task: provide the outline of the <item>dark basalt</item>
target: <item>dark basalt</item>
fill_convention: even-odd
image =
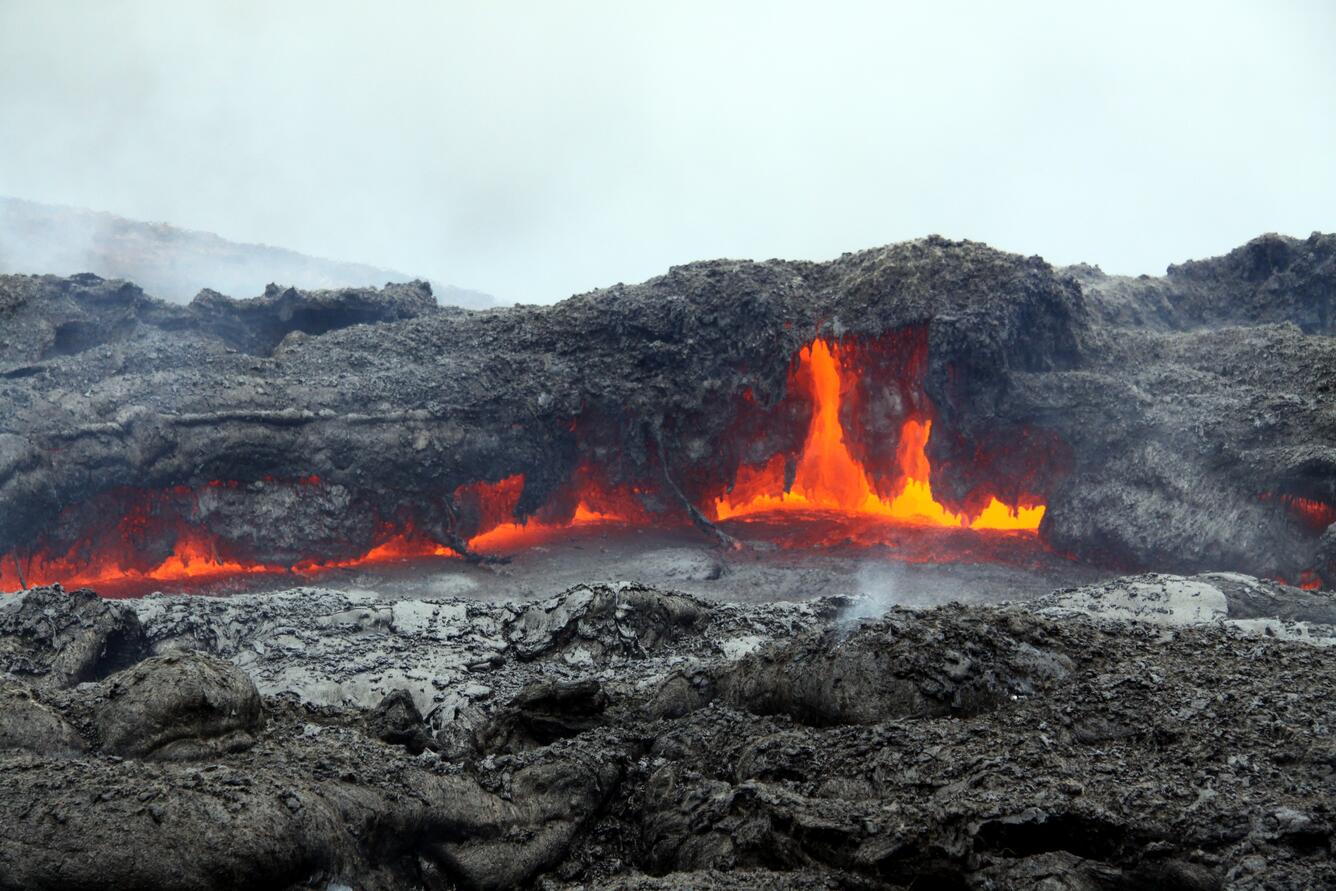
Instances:
[[[1330,550],[1281,500],[1287,494],[1336,505],[1336,343],[1330,335],[1335,237],[1263,237],[1223,258],[1174,267],[1165,279],[1111,279],[1090,268],[1063,270],[974,243],[932,238],[851,254],[828,263],[714,261],[677,267],[647,283],[581,294],[554,306],[484,311],[435,310],[414,286],[315,295],[275,289],[255,302],[237,302],[205,294],[188,308],[166,306],[123,282],[9,276],[0,283],[0,553],[43,544],[57,551],[124,508],[124,491],[202,490],[212,480],[238,481],[242,489],[211,497],[198,521],[244,555],[268,562],[355,556],[372,545],[378,520],[406,515],[441,541],[469,534],[477,515],[448,497],[461,484],[525,474],[521,515],[548,504],[580,462],[592,462],[613,482],[645,484],[653,510],[679,512],[675,489],[697,504],[730,484],[738,465],[800,448],[809,409],[785,385],[796,352],[816,336],[847,339],[874,368],[895,366],[909,343],[926,349],[919,398],[933,406],[933,492],[952,505],[971,505],[987,493],[1036,496],[1049,506],[1040,534],[1052,547],[1080,558],[1130,568],[1239,570],[1294,579],[1307,570],[1332,585]],[[893,381],[872,381],[846,407],[856,452],[893,454],[897,432],[886,420],[912,409]],[[294,486],[314,474],[321,486]]]
[[[1187,606],[1223,584],[1252,590],[1247,620],[1289,612],[1294,590],[1237,576],[1187,579],[1145,576],[1086,592],[1058,592],[1047,607],[944,607],[848,621],[849,600],[705,608],[689,626],[675,621],[684,597],[629,588],[642,617],[633,623],[593,622],[583,634],[593,656],[561,656],[566,616],[596,615],[586,588],[566,592],[524,624],[514,604],[408,600],[376,607],[398,618],[382,623],[335,591],[308,590],[276,599],[152,598],[132,603],[160,654],[99,682],[58,691],[0,680],[0,888],[284,889],[617,888],[1317,888],[1336,884],[1336,815],[1332,810],[1334,661],[1283,621],[1261,634],[1232,619],[1168,625],[1056,615],[1136,588],[1143,600]],[[472,713],[422,717],[402,690],[368,709],[312,701],[337,684],[353,659],[359,685],[409,675],[422,657],[442,666],[438,696],[477,687]],[[461,721],[476,729],[471,750],[442,755],[405,744],[433,732],[458,737]],[[655,648],[619,649],[620,638],[654,630]],[[246,673],[217,658],[229,652],[272,691],[259,698]],[[683,686],[693,692],[687,708],[662,708]],[[503,643],[523,623],[530,650]],[[56,638],[46,661],[54,663],[70,641]],[[1233,615],[1238,598],[1220,594],[1217,606]],[[550,660],[531,656],[543,636]],[[593,592],[629,605],[613,588]]]
[[[122,604],[105,600],[86,589],[67,593],[57,588],[40,588],[29,592],[20,600],[0,600],[0,670],[42,688],[62,688],[100,679],[138,662],[147,655],[147,643],[138,617]]]

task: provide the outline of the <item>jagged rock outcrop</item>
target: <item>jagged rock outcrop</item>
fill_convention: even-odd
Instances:
[[[1170,266],[1164,278],[1109,276],[1088,265],[1071,268],[1092,300],[1092,308],[1110,322],[1122,326],[1151,327],[1182,330],[1203,326],[1252,325],[1291,322],[1310,334],[1336,335],[1336,235],[1314,233],[1304,240],[1270,233],[1259,237],[1221,257],[1186,262]]]
[[[412,754],[419,754],[433,745],[422,716],[409,692],[403,689],[390,691],[367,715],[366,726],[369,733],[376,738],[391,744],[401,745]]]
[[[101,346],[100,358],[124,358],[132,362],[139,357],[117,349],[131,342],[161,347],[163,340],[182,342],[186,347],[221,343],[228,348],[255,356],[268,356],[289,334],[318,335],[349,326],[409,319],[442,311],[425,281],[383,287],[306,291],[270,285],[261,296],[238,300],[206,289],[186,306],[156,300],[133,283],[81,273],[67,278],[51,276],[0,275],[0,375],[16,379],[40,372],[37,362],[84,354]]]

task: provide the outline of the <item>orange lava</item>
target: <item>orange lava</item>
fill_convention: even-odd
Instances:
[[[1336,521],[1336,507],[1318,500],[1289,495],[1281,495],[1278,499],[1285,504],[1308,526],[1316,531],[1322,531]]]
[[[481,554],[493,554],[501,552],[519,550],[549,541],[568,530],[585,526],[604,524],[619,524],[623,522],[622,518],[593,511],[581,502],[570,521],[563,523],[552,523],[530,518],[524,522],[508,522],[499,524],[484,532],[479,533],[468,540],[469,548]]]
[[[514,519],[524,484],[524,475],[517,474],[495,483],[474,484],[471,488],[476,492],[478,486],[489,492],[488,507],[478,533],[468,540],[469,548],[483,555],[523,549],[552,540],[568,530],[594,526],[650,522],[648,515],[636,500],[634,490],[604,485],[594,467],[582,465],[573,473],[568,489],[558,501],[568,503],[574,497],[575,503],[568,516],[561,516],[559,510],[546,510],[523,520]]]
[[[1045,506],[1010,506],[994,498],[975,516],[952,512],[934,498],[930,482],[931,468],[926,452],[932,420],[909,418],[902,425],[896,463],[896,494],[887,499],[878,493],[865,467],[855,459],[848,448],[840,418],[843,391],[853,380],[852,374],[843,368],[835,348],[820,338],[801,351],[794,378],[810,385],[814,403],[812,418],[791,485],[785,488],[785,458],[778,454],[763,466],[739,468],[732,491],[714,500],[713,514],[717,521],[774,511],[822,511],[884,518],[889,521],[918,525],[1037,532]]]
[[[354,568],[405,559],[432,557],[459,557],[456,552],[417,533],[410,527],[401,532],[387,526],[382,541],[358,557],[329,560],[306,560],[292,566],[231,559],[219,555],[218,543],[205,531],[187,526],[181,530],[168,556],[157,564],[148,566],[136,565],[136,552],[129,542],[101,546],[88,553],[87,545],[77,546],[61,556],[37,555],[25,560],[21,579],[12,554],[0,562],[0,590],[15,591],[25,582],[29,587],[59,583],[67,588],[200,582],[235,576],[286,573],[308,575],[339,568]],[[120,526],[123,533],[134,526],[135,518]]]

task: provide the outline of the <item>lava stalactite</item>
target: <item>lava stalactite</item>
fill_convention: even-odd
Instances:
[[[1306,525],[1315,531],[1319,532],[1336,522],[1336,507],[1319,500],[1290,495],[1281,495],[1280,500],[1290,508],[1302,521]]]
[[[790,385],[807,387],[812,394],[813,413],[791,485],[785,486],[786,470],[784,456],[778,455],[762,466],[740,468],[731,491],[714,500],[713,513],[717,521],[776,511],[821,511],[883,518],[887,520],[920,525],[981,529],[1037,531],[1045,506],[1010,506],[993,497],[982,511],[974,516],[953,512],[934,498],[931,485],[931,467],[926,450],[933,422],[926,418],[908,418],[902,424],[894,471],[897,481],[893,497],[880,496],[865,466],[854,458],[847,444],[841,418],[842,399],[857,373],[842,367],[837,347],[818,339],[802,350]]]
[[[456,498],[463,498],[463,492],[481,490],[487,507],[482,516],[478,532],[468,540],[468,547],[477,553],[488,554],[519,550],[549,541],[568,530],[592,526],[650,522],[648,516],[636,499],[633,491],[604,484],[595,468],[587,464],[579,466],[571,477],[569,484],[556,500],[560,504],[575,504],[566,511],[546,509],[533,516],[517,519],[517,508],[524,486],[524,474],[517,474],[495,483],[483,483],[461,488]]]

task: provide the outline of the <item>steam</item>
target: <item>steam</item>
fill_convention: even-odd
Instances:
[[[0,272],[68,275],[85,272],[134,282],[152,296],[176,302],[188,302],[204,287],[235,297],[249,297],[262,293],[269,282],[309,289],[369,286],[413,280],[414,276],[398,271],[358,263],[327,260],[276,247],[232,242],[211,233],[186,230],[170,225],[140,222],[104,213],[0,197]],[[434,292],[441,303],[477,308],[495,305],[490,295],[433,282]]]
[[[1330,225],[1336,194],[1336,116],[1330,114],[1336,18],[1331,3],[1141,3],[1111,11],[1049,0],[1016,4],[737,3],[617,4],[407,2],[392,4],[289,2],[168,3],[158,0],[94,3],[0,2],[0,98],[7,138],[0,141],[0,193],[115,211],[336,258],[356,258],[481,286],[508,299],[545,302],[617,281],[638,282],[677,263],[720,256],[818,258],[936,232],[1044,256],[1058,264],[1098,259],[1109,272],[1156,273],[1184,257],[1210,255],[1268,229],[1302,234]]]
[[[863,563],[854,578],[857,593],[851,604],[839,615],[840,622],[853,623],[880,618],[893,607],[908,605],[908,599],[905,595],[904,570],[902,563],[889,562]]]

